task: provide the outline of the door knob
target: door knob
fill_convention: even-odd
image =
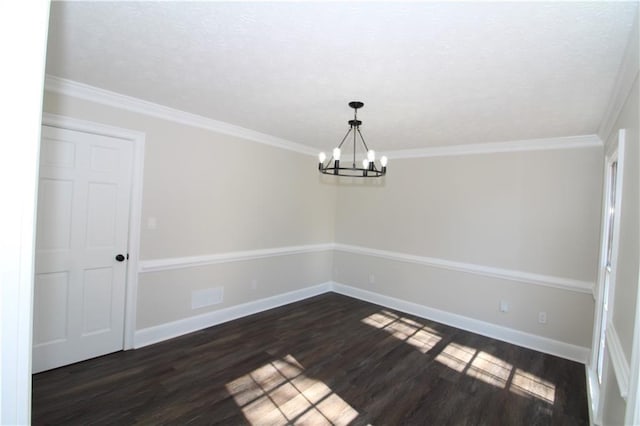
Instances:
[[[122,254],[118,254],[115,256],[115,260],[118,260],[116,261],[121,262],[125,260],[125,256]]]

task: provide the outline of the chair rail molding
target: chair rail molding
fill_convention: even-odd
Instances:
[[[220,253],[183,257],[143,260],[139,262],[139,267],[138,271],[141,273],[181,269],[199,266],[213,265],[223,263],[252,260],[272,257],[277,256],[284,256],[318,252],[329,251],[333,250],[335,244],[329,243],[319,244],[292,246],[251,250]]]
[[[479,275],[556,288],[574,292],[592,294],[594,283],[590,282],[561,277],[552,276],[501,268],[454,261],[437,258],[414,255],[403,253],[344,244],[335,244],[335,249],[347,253],[378,257],[391,260],[418,264],[438,268],[461,272],[471,273]]]

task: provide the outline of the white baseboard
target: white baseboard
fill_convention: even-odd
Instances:
[[[407,301],[334,282],[327,282],[310,287],[230,307],[136,331],[134,338],[134,348],[139,348],[203,329],[209,327],[332,291],[344,295],[397,310],[513,344],[586,364],[590,349],[520,331]]]
[[[427,319],[436,321],[451,326],[541,352],[557,356],[585,364],[588,358],[589,352],[588,348],[559,341],[471,318],[384,295],[338,283],[332,281],[330,289],[334,292],[418,316]]]
[[[324,283],[310,287],[230,307],[183,319],[135,331],[134,348],[139,348],[193,332],[209,327],[243,317],[316,296],[330,291],[331,283]]]

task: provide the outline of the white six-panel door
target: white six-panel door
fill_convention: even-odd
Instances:
[[[33,347],[33,373],[43,371],[123,349],[126,272],[127,262],[115,260],[118,254],[127,255],[133,148],[129,141],[86,133],[43,126],[39,177],[34,298]]]

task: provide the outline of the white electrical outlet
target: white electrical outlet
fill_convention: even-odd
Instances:
[[[538,315],[538,322],[541,324],[546,324],[547,322],[547,313],[544,311],[540,311]]]
[[[505,313],[509,311],[509,305],[507,301],[503,301],[502,299],[499,304],[499,311],[503,313]]]

